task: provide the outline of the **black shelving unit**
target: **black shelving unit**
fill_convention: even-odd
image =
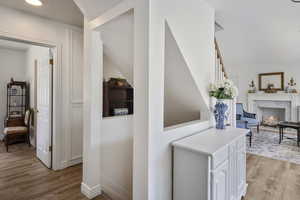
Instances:
[[[15,81],[12,79],[7,85],[7,119],[18,118],[23,118],[25,115],[25,113],[29,106],[29,94],[28,87],[26,82]]]
[[[127,109],[128,113],[126,114],[130,115],[133,114],[134,110],[133,111],[134,105],[133,107],[134,100],[133,98],[134,94],[134,90],[128,82],[124,79],[119,79],[111,78],[108,82],[104,81],[103,84],[103,117],[106,117],[115,116],[115,109]]]

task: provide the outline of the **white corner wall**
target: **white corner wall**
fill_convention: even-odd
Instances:
[[[81,162],[82,156],[82,152],[81,148],[82,142],[82,107],[83,103],[82,86],[82,74],[83,66],[82,62],[83,40],[83,33],[80,28],[56,22],[15,10],[0,6],[0,36],[9,37],[17,39],[32,41],[39,43],[55,45],[58,51],[57,60],[58,67],[55,71],[55,76],[59,79],[54,85],[57,90],[55,102],[56,101],[58,107],[55,119],[57,127],[56,126],[57,137],[55,138],[55,152],[54,169],[60,169],[76,163]]]
[[[9,83],[11,78],[14,78],[15,81],[26,81],[26,51],[21,50],[17,50],[5,48],[0,47],[0,134],[0,139],[2,138],[2,134],[4,129],[4,120],[6,117],[7,107],[7,91],[6,87],[7,83]]]
[[[101,122],[101,131],[100,135],[101,145],[101,169],[102,173],[101,178],[102,188],[112,199],[117,200],[132,200],[132,187],[133,153],[133,116],[129,115],[128,116],[124,116],[103,118]]]

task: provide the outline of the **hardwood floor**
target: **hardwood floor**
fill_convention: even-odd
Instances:
[[[78,165],[64,170],[55,172],[44,167],[34,156],[34,150],[29,148],[26,144],[11,145],[8,153],[6,153],[3,143],[1,141],[0,146],[0,199],[3,200],[88,200],[80,193],[80,187],[82,172],[82,166]],[[300,165],[285,162],[248,154],[247,157],[247,173],[248,191],[245,200],[296,200],[300,199]],[[109,200],[109,198],[103,196],[95,198],[95,200]]]
[[[295,164],[284,161],[274,160],[269,158],[253,155],[247,154],[247,183],[249,184],[247,194],[245,200],[300,200],[300,165]]]
[[[82,166],[80,165],[68,168],[64,170],[55,172],[44,167],[34,156],[34,150],[25,144],[9,145],[9,153],[7,153],[2,142],[0,144],[0,199],[3,200],[88,200],[80,193],[80,188],[82,173]],[[94,199],[96,200],[109,200],[109,198],[101,196]]]

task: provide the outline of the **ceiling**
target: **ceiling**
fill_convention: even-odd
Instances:
[[[123,0],[74,0],[77,4],[82,10],[82,11],[85,15],[86,18],[92,19],[99,16],[100,15],[104,12],[121,2]]]
[[[83,26],[83,16],[81,12],[74,2],[73,0],[40,0],[43,2],[43,6],[39,7],[35,7],[30,5],[25,2],[25,0],[0,0],[0,5],[1,5],[19,10],[36,15],[61,22],[64,23],[81,27]]]
[[[253,0],[249,1],[223,0],[207,0],[216,10],[216,21],[224,27],[224,30],[216,33],[216,36],[224,58],[225,64],[226,66],[236,64],[240,65],[247,64],[274,64],[286,66],[295,65],[295,64],[299,65],[300,61],[300,3],[296,4],[291,2],[291,0]]]

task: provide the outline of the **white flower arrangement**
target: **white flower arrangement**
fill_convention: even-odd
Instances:
[[[232,99],[238,96],[238,90],[236,86],[235,87],[233,83],[231,80],[227,79],[219,81],[210,85],[210,87],[209,92],[210,96],[214,97],[218,99]]]

